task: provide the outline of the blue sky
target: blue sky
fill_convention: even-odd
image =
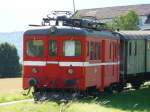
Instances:
[[[29,24],[39,24],[41,23],[41,19],[47,15],[49,13],[54,10],[69,10],[73,11],[72,4],[72,0],[0,0],[0,32],[6,32],[23,31],[29,28],[28,25]],[[126,5],[143,4],[150,4],[150,0],[75,0],[76,7],[77,11],[78,9],[97,8],[103,7],[118,6]]]

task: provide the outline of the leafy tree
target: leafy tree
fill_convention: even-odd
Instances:
[[[111,27],[112,27],[112,29],[128,30],[138,30],[139,28],[138,27],[139,19],[137,14],[133,11],[129,11],[127,14],[119,16],[120,17],[115,17],[112,22],[113,23],[109,23],[108,26]]]
[[[1,77],[15,77],[20,75],[21,67],[19,63],[19,56],[18,56],[16,47],[7,43],[4,43],[0,44],[0,73]]]
[[[81,18],[80,13],[79,15],[79,11],[76,11],[75,14],[72,14],[74,15],[70,18],[74,19],[78,19]]]

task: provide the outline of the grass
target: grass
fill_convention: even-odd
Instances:
[[[112,94],[112,95],[104,93],[98,97],[96,98],[87,98],[79,100],[74,101],[64,106],[65,110],[62,112],[150,112],[150,82],[146,84],[148,86],[145,86],[138,90],[132,90],[120,93]],[[55,102],[51,101],[47,102],[35,104],[34,102],[19,103],[7,106],[0,106],[0,112],[60,112],[60,110],[62,106],[62,104],[60,104],[60,105]],[[22,91],[21,88],[21,79],[0,79],[0,103],[2,102],[6,102],[11,101],[30,98],[32,97],[31,93],[30,96],[25,96],[21,95],[26,91]],[[9,84],[7,86],[7,84],[9,80]],[[6,87],[5,87],[2,85],[6,85]]]
[[[7,102],[20,100],[25,99],[32,98],[32,97],[31,93],[29,96],[25,96],[22,94],[26,92],[22,90],[23,91],[9,91],[6,93],[2,92],[4,93],[0,93],[0,103]]]
[[[124,112],[120,109],[114,108],[108,108],[104,107],[101,105],[94,103],[74,103],[71,105],[70,106],[67,110],[66,108],[66,112]]]
[[[27,103],[20,103],[10,106],[4,106],[0,108],[0,112],[59,112],[59,105],[58,107],[57,103],[53,102],[47,102],[40,104],[42,103],[38,104],[35,104],[31,102]]]
[[[112,95],[104,93],[100,96],[96,98],[87,98],[79,100],[74,101],[71,103],[64,106],[65,110],[62,112],[150,112],[150,86],[147,86],[138,90],[132,90],[120,93],[117,93]],[[41,103],[36,104],[32,102],[24,103],[19,103],[14,105],[8,106],[4,106],[0,108],[0,112],[40,112],[60,112],[61,106],[63,104],[60,104],[60,105],[55,102],[49,101],[51,102],[47,102]]]
[[[122,111],[129,112],[150,112],[150,88],[148,87],[149,88],[145,88],[138,90],[134,91],[130,91],[121,93],[118,94],[118,93],[112,95],[108,95],[106,94],[102,96],[99,97],[99,98],[92,100],[94,99],[84,99],[82,102],[82,104],[90,105],[85,107],[90,107],[91,103],[93,106],[93,104],[100,107],[104,107],[105,109],[112,109],[110,110],[116,109],[118,109],[114,111],[117,112],[119,108],[119,112],[121,111],[122,112]],[[78,106],[77,107],[79,106],[80,102],[77,102]],[[105,110],[103,111],[104,112],[105,112]],[[77,111],[80,112],[82,111]],[[84,111],[87,112],[89,111]],[[106,111],[107,112],[107,110]]]

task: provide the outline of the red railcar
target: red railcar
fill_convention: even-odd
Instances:
[[[67,26],[50,26],[48,27],[43,27],[36,29],[29,30],[24,33],[23,44],[24,48],[23,49],[23,88],[28,89],[32,86],[34,86],[35,90],[39,90],[45,88],[49,90],[54,89],[72,89],[76,90],[83,91],[91,87],[93,87],[99,91],[104,91],[105,88],[110,87],[115,84],[119,84],[119,46],[120,42],[118,36],[110,31],[97,31],[92,29],[84,28],[79,28]]]

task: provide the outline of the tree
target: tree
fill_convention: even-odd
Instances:
[[[0,73],[1,77],[15,77],[20,75],[21,67],[19,63],[19,56],[18,56],[16,47],[7,43],[4,43],[0,44]]]
[[[115,17],[112,22],[113,23],[108,24],[109,27],[110,25],[113,29],[128,30],[138,30],[139,28],[138,27],[139,19],[137,14],[133,11],[129,11],[127,14],[119,16],[120,17]]]

